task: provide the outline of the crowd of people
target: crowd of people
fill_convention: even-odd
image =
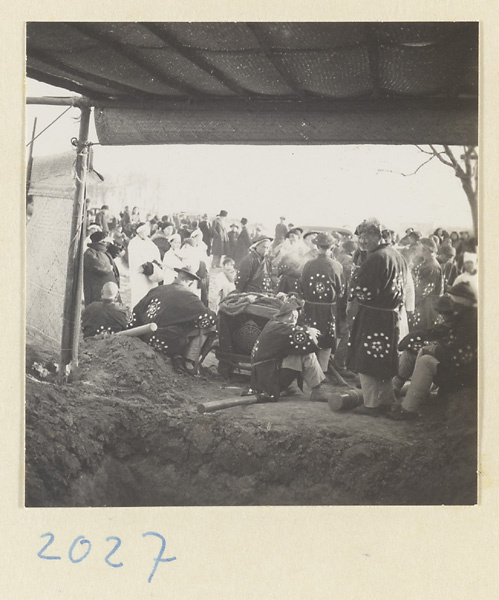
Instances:
[[[145,341],[170,357],[177,373],[195,373],[215,340],[219,304],[232,295],[245,294],[247,298],[269,296],[281,299],[281,307],[264,327],[252,349],[251,389],[261,401],[277,401],[295,380],[310,387],[312,400],[328,400],[328,372],[358,383],[364,402],[354,410],[359,414],[408,420],[416,418],[422,404],[435,385],[442,394],[460,386],[476,385],[477,341],[476,309],[478,292],[477,241],[466,232],[447,232],[439,227],[428,238],[410,228],[401,237],[372,217],[362,222],[353,233],[342,227],[307,231],[281,219],[270,236],[256,225],[250,232],[246,217],[230,223],[226,210],[220,210],[216,217],[178,215],[141,219],[139,210],[125,208],[118,218],[110,218],[108,206],[89,212],[87,248],[84,255],[84,293],[83,330],[85,337],[155,322],[157,329],[143,335]],[[115,261],[118,256],[126,257],[129,266],[131,300],[129,317],[120,297],[120,274]]]

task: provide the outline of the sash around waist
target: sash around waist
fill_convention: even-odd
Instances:
[[[397,313],[401,310],[401,306],[396,308],[386,308],[376,307],[364,304],[364,303],[359,302],[359,305],[366,308],[385,312],[390,312]]]

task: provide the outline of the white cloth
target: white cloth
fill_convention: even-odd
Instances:
[[[235,290],[235,286],[234,282],[229,281],[226,276],[224,272],[222,271],[215,276],[214,281],[214,304],[213,308],[214,312],[218,312],[218,308],[221,301],[231,292]]]
[[[192,273],[197,273],[200,267],[200,260],[199,251],[193,246],[186,244],[179,250],[177,254],[181,259],[184,267],[187,267]]]
[[[163,258],[163,267],[164,281],[163,279],[165,285],[173,283],[177,275],[176,271],[174,271],[174,268],[181,268],[183,265],[184,267],[182,259],[179,255],[179,251],[172,248],[166,252]]]
[[[144,240],[138,236],[136,236],[130,240],[128,247],[128,252],[130,279],[131,305],[132,309],[150,290],[158,285],[157,280],[158,274],[157,269],[152,278],[157,281],[151,280],[148,276],[144,275],[142,267],[144,263],[151,262],[155,260],[161,265],[160,250],[148,237]]]

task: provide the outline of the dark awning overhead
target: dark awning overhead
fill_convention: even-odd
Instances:
[[[103,144],[140,143],[391,143],[477,143],[478,47],[478,23],[29,23],[27,29],[27,72],[30,77],[84,94],[96,102],[98,134]],[[297,127],[307,127],[309,121],[308,135],[297,135]],[[160,117],[161,125],[154,136],[154,122]],[[429,137],[428,124],[432,121],[437,125]],[[135,110],[127,115],[123,110],[132,106]]]

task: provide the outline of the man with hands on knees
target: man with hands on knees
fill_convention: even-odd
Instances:
[[[251,388],[257,395],[260,401],[277,402],[281,394],[296,380],[302,390],[304,381],[312,390],[311,400],[327,402],[327,396],[322,385],[325,377],[317,358],[319,331],[312,327],[305,327],[297,325],[298,315],[302,307],[300,300],[292,297],[284,303],[278,312],[265,326],[257,340],[252,352]]]

